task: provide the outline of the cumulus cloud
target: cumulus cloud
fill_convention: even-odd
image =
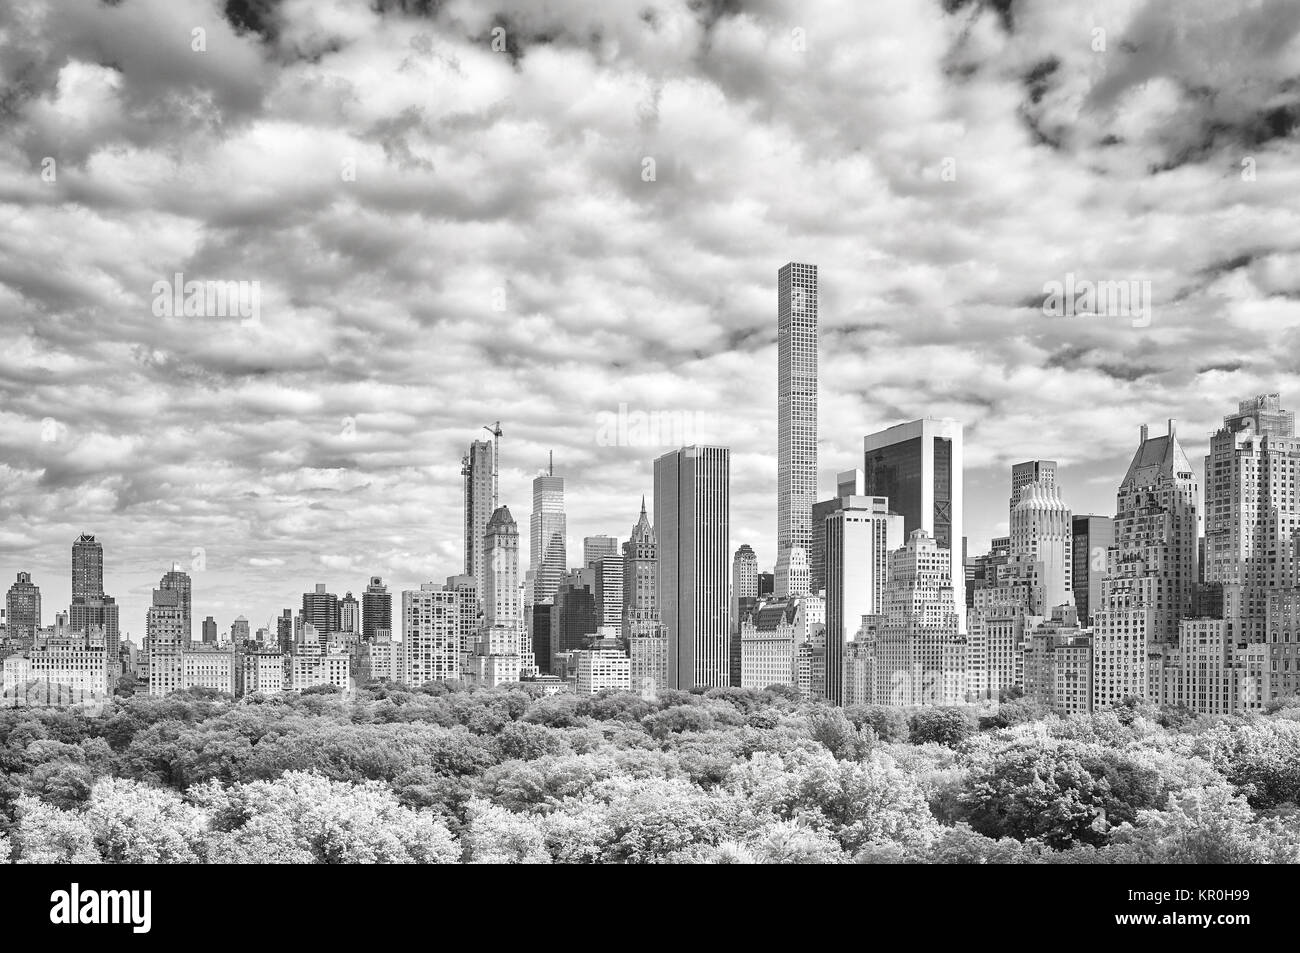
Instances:
[[[502,498],[526,526],[530,481],[552,451],[567,482],[571,553],[588,533],[628,534],[661,446],[609,444],[601,425],[622,407],[691,423],[696,437],[733,446],[733,540],[774,558],[776,268],[792,259],[818,263],[822,282],[822,486],[860,460],[862,434],[918,415],[955,416],[967,423],[967,518],[972,551],[1005,529],[1008,463],[1037,456],[1060,459],[1066,495],[1078,511],[1108,512],[1141,423],[1176,417],[1193,460],[1205,451],[1203,435],[1242,397],[1268,390],[1296,396],[1298,222],[1294,214],[1300,15],[1285,0],[1060,4],[1042,0],[915,0],[889,5],[773,0],[650,0],[643,4],[538,3],[149,0],[62,6],[20,0],[0,10],[0,308],[6,339],[0,354],[0,550],[10,573],[31,568],[54,607],[67,603],[68,546],[84,530],[106,542],[109,589],[122,600],[124,627],[139,633],[150,588],[173,560],[193,570],[197,613],[264,622],[320,580],[341,593],[382,574],[400,591],[462,568],[459,455],[486,423],[503,421]],[[1044,318],[1044,286],[1065,279],[1151,282],[1150,326],[1111,317]],[[155,316],[153,286],[180,273],[188,280],[258,282],[260,318]]]

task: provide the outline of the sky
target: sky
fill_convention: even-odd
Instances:
[[[150,590],[174,561],[193,575],[194,616],[263,624],[319,581],[341,594],[380,574],[396,593],[462,570],[462,452],[501,420],[501,496],[527,536],[531,481],[551,452],[566,482],[570,563],[580,562],[583,535],[629,535],[658,455],[683,442],[718,443],[732,448],[732,542],[775,560],[777,268],[791,259],[820,267],[820,490],[832,496],[835,472],[860,465],[863,435],[919,416],[954,417],[966,426],[966,529],[972,554],[1006,531],[1010,464],[1035,457],[1059,460],[1063,496],[1076,512],[1108,513],[1144,422],[1161,434],[1169,417],[1198,470],[1211,432],[1240,399],[1272,391],[1299,405],[1300,285],[1300,6],[1289,0],[1059,3],[1055,0],[609,0],[369,0],[127,0],[70,4],[7,0],[0,20],[0,579],[28,570],[43,590],[45,623],[69,601],[70,545],[84,531],[104,542],[107,591],[122,603],[122,631],[142,636]],[[249,314],[176,312],[158,284],[183,280],[243,282]],[[1050,283],[1125,282],[1131,304],[1049,314]]]

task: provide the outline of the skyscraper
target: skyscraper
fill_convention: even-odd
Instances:
[[[339,632],[347,633],[360,636],[362,631],[362,621],[361,604],[349,590],[339,602]]]
[[[658,540],[658,603],[669,641],[670,665],[670,687],[688,689],[696,685],[724,687],[730,683],[729,633],[729,448],[694,446],[666,453],[654,462],[655,529]]]
[[[192,618],[191,613],[192,585],[190,576],[173,564],[173,568],[162,576],[159,586],[161,590],[173,590],[178,593],[177,600],[182,613],[182,624],[185,644],[188,645],[192,640]]]
[[[812,539],[812,508],[816,499],[818,462],[818,285],[817,266],[791,262],[778,270],[778,408],[778,453],[776,597],[790,596],[789,577],[790,549],[799,548],[807,555]]]
[[[461,612],[464,601],[454,588],[426,582],[417,590],[402,591],[403,655],[404,672],[401,677],[406,684],[415,687],[431,681],[459,680],[462,662],[461,627]]]
[[[520,586],[519,536],[517,525],[506,505],[497,508],[487,526],[484,545],[484,584],[482,588],[484,604],[484,627],[505,627],[513,635],[517,655],[531,657],[531,648],[524,644],[525,627]]]
[[[600,623],[595,590],[595,569],[582,568],[569,571],[562,576],[550,613],[550,634],[551,674],[560,674],[560,669],[555,662],[556,655],[569,653],[581,648],[587,638],[595,634]]]
[[[850,496],[840,499],[840,507],[826,518],[826,602],[826,697],[835,704],[843,704],[845,647],[861,626],[862,616],[883,614],[885,586],[890,554],[903,545],[903,517],[890,512],[888,499],[883,497]]]
[[[658,564],[656,536],[648,517],[643,497],[639,516],[628,541],[622,546],[624,559],[623,582],[624,603],[622,625],[624,637],[629,638],[637,634],[646,634],[656,631],[660,618],[657,599],[657,568]]]
[[[380,630],[387,630],[391,635],[392,629],[392,597],[387,587],[379,576],[372,576],[362,598],[363,617],[361,634],[364,641],[372,641]]]
[[[820,594],[826,586],[826,520],[829,515],[839,509],[843,498],[851,496],[866,496],[864,471],[857,468],[837,473],[837,489],[835,498],[818,502],[813,505],[810,549],[808,555],[810,575],[810,592]]]
[[[498,507],[496,444],[491,441],[472,441],[462,460],[462,475],[464,479],[464,549],[465,553],[464,574],[475,577],[480,603],[484,597],[484,579],[483,548],[487,525]]]
[[[1019,501],[1021,489],[1029,483],[1038,483],[1048,487],[1056,485],[1057,462],[1048,460],[1032,460],[1012,465],[1011,493],[1009,504],[1009,510],[1013,510]]]
[[[92,535],[82,533],[74,543],[72,549],[72,602],[87,601],[100,598],[104,595],[103,584],[103,548]],[[76,623],[70,623],[75,630]]]
[[[173,581],[172,587],[153,590],[151,605],[146,614],[146,633],[145,642],[149,655],[149,694],[158,698],[184,686],[184,651],[190,644],[182,596],[185,591]]]
[[[532,484],[533,500],[530,521],[530,563],[533,574],[532,604],[535,605],[553,596],[560,579],[567,567],[566,541],[567,525],[564,504],[564,478],[553,474],[553,463],[546,473],[535,477]]]
[[[1041,583],[1043,603],[1025,606],[1029,612],[1049,618],[1055,606],[1073,604],[1072,589],[1073,566],[1072,561],[1073,535],[1072,514],[1060,495],[1059,488],[1053,481],[1043,480],[1024,484],[1012,491],[1017,501],[1010,514],[1011,559],[1040,566],[1034,570]]]
[[[20,571],[7,593],[6,606],[7,634],[9,638],[25,640],[29,643],[33,640],[41,626],[42,615],[41,608],[41,596],[39,587],[31,582],[31,573]]]
[[[1265,642],[1268,590],[1294,584],[1286,576],[1292,566],[1287,556],[1300,532],[1300,440],[1294,436],[1294,414],[1281,409],[1279,394],[1266,394],[1240,402],[1237,414],[1225,416],[1223,427],[1211,436],[1210,452],[1205,459],[1205,583],[1241,587],[1239,605],[1234,607],[1231,631],[1244,643]]]
[[[958,607],[965,604],[964,586],[965,574],[961,549],[963,530],[963,429],[958,421],[926,418],[894,426],[864,438],[864,480],[866,495],[888,497],[892,511],[904,516],[905,533],[909,538],[916,529],[924,529],[938,547],[948,550],[952,561],[950,574]],[[959,630],[965,632],[964,614],[959,613]]]
[[[617,539],[603,534],[584,537],[583,543],[583,568],[594,569],[598,561],[606,555],[616,555],[619,551],[619,543]]]
[[[119,629],[119,608],[112,597],[105,595],[103,588],[103,548],[93,535],[83,534],[74,543],[72,549],[72,595],[69,611],[69,627],[74,631],[89,633],[93,628],[102,626],[105,638],[106,656],[109,665],[116,667],[120,642]]]
[[[599,625],[615,627],[622,634],[622,621],[624,597],[624,565],[622,555],[607,554],[600,557],[594,567],[594,585]]]
[[[1147,425],[1141,427],[1140,444],[1117,491],[1114,543],[1108,553],[1107,578],[1102,582],[1100,603],[1094,611],[1094,708],[1119,704],[1127,697],[1147,697],[1148,653],[1165,646],[1177,646],[1180,620],[1192,613],[1197,575],[1197,488],[1192,467],[1176,437],[1175,422],[1170,419],[1166,436],[1149,437]]]
[[[910,533],[906,545],[890,554],[884,602],[884,620],[877,634],[875,668],[877,704],[908,705],[953,704],[963,699],[965,683],[965,642],[957,633],[958,614],[949,554],[921,529]]]
[[[737,630],[744,610],[751,610],[758,597],[758,563],[756,554],[750,544],[742,544],[733,555],[732,566],[730,615],[733,636]]]
[[[327,640],[328,634],[340,631],[340,606],[336,594],[327,592],[325,583],[317,583],[312,592],[302,594],[301,622],[305,625],[309,624],[314,626],[322,641]]]
[[[217,642],[217,625],[213,616],[208,616],[203,620],[202,627],[202,643],[214,646]]]
[[[1093,612],[1100,601],[1102,583],[1105,577],[1107,553],[1114,540],[1113,521],[1111,517],[1089,514],[1072,516],[1072,589],[1080,625],[1089,627],[1093,625]]]

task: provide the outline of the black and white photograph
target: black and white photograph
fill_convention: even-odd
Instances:
[[[487,901],[470,865],[672,865],[706,878],[712,865],[869,865],[838,885],[924,919],[917,892],[969,894],[975,864],[1002,867],[1010,897],[1054,890],[1083,937],[1210,930],[1220,943],[1249,942],[1271,907],[1252,870],[1300,861],[1300,3],[1276,0],[4,0],[0,18],[0,861],[39,896],[5,921],[71,937],[193,935],[191,918],[217,889],[309,906],[358,882],[287,878],[257,865],[455,865],[468,910]],[[160,865],[200,865],[189,891]]]

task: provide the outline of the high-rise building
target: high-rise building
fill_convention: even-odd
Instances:
[[[864,438],[864,482],[867,495],[888,497],[892,511],[904,517],[905,532],[909,537],[917,529],[924,530],[936,546],[950,552],[950,575],[958,607],[965,604],[964,585],[965,577],[961,545],[963,530],[963,427],[958,421],[926,418],[894,426]],[[965,632],[964,614],[959,614],[959,630]]]
[[[536,476],[532,483],[533,500],[530,521],[530,561],[533,579],[532,605],[552,597],[567,566],[566,540],[567,524],[564,506],[564,478],[554,475],[552,463],[547,473]]]
[[[178,604],[182,611],[183,618],[182,622],[185,642],[188,645],[192,640],[192,620],[191,611],[192,585],[190,576],[173,564],[173,568],[162,576],[159,586],[161,590],[175,590],[178,594]]]
[[[594,567],[594,593],[596,602],[598,623],[622,632],[622,619],[624,604],[624,563],[622,555],[606,554],[599,558]]]
[[[462,475],[464,479],[464,547],[465,551],[464,574],[474,578],[478,587],[479,598],[482,602],[485,579],[483,548],[487,525],[498,507],[496,442],[476,440],[472,442],[462,460]]]
[[[825,586],[826,624],[826,697],[835,704],[844,704],[844,648],[860,628],[863,616],[884,613],[884,595],[890,554],[904,545],[903,517],[890,512],[888,499],[883,497],[849,496],[839,500],[840,506],[826,518],[826,582]]]
[[[380,630],[392,631],[392,597],[387,587],[379,576],[372,576],[362,598],[363,617],[361,634],[363,641],[372,641]]]
[[[202,627],[202,641],[204,644],[215,645],[217,642],[217,625],[213,616],[208,616],[203,620]]]
[[[1011,511],[1011,560],[1034,566],[1033,570],[1041,586],[1044,603],[1027,605],[1027,612],[1047,617],[1054,607],[1073,603],[1072,587],[1073,565],[1073,532],[1072,513],[1062,499],[1053,475],[1051,480],[1025,483],[1012,490],[1017,502]]]
[[[1080,630],[1078,612],[1071,605],[1054,606],[1051,619],[1040,622],[1026,633],[1023,657],[1023,684],[1024,696],[1063,717],[1091,714],[1093,701],[1093,663],[1091,634]]]
[[[965,688],[965,642],[958,633],[958,614],[953,582],[951,554],[923,530],[914,530],[908,537],[906,545],[890,554],[885,592],[883,620],[876,639],[876,703],[894,705],[948,705],[962,701]]]
[[[322,638],[327,638],[328,634],[340,631],[340,605],[336,594],[327,592],[325,583],[317,583],[313,592],[303,593],[302,602],[301,619],[304,625],[309,624],[315,627]]]
[[[619,550],[619,542],[616,538],[602,534],[584,537],[583,544],[583,568],[594,569],[598,561],[605,556],[618,554]]]
[[[1072,516],[1072,589],[1080,623],[1084,626],[1093,626],[1093,609],[1099,604],[1102,584],[1106,574],[1107,553],[1114,540],[1113,521],[1111,517],[1089,514]]]
[[[552,637],[552,614],[554,606],[554,596],[534,604],[531,608],[531,642],[533,654],[539,673],[545,675],[552,675],[553,654],[551,641]]]
[[[476,633],[482,622],[477,581],[471,576],[462,574],[447,577],[444,588],[456,593],[459,603],[458,619],[460,644],[462,654],[471,652],[476,639]]]
[[[190,641],[186,627],[185,609],[182,603],[182,588],[174,586],[153,590],[151,605],[147,611],[145,644],[149,654],[149,694],[157,698],[184,687],[184,651]]]
[[[462,666],[461,622],[460,614],[465,601],[454,588],[426,582],[417,590],[402,591],[402,618],[403,628],[402,653],[404,657],[403,682],[414,687],[432,681],[459,680]]]
[[[1197,580],[1198,489],[1192,467],[1176,437],[1175,422],[1170,419],[1166,436],[1149,437],[1146,425],[1141,426],[1139,446],[1118,489],[1113,544],[1108,552],[1107,577],[1103,582],[1100,601],[1094,611],[1094,708],[1118,705],[1128,698],[1148,697],[1148,653],[1165,646],[1177,646],[1180,620],[1192,614]]]
[[[637,631],[641,634],[634,634],[627,638],[629,661],[630,685],[632,690],[648,700],[655,699],[659,690],[668,686],[669,656],[668,640],[661,625],[653,628],[648,622]]]
[[[1057,462],[1049,460],[1032,460],[1012,465],[1011,492],[1009,503],[1009,511],[1014,510],[1020,499],[1020,492],[1023,487],[1031,483],[1036,483],[1048,487],[1056,486]]]
[[[250,624],[246,617],[241,615],[232,622],[231,629],[231,642],[236,646],[243,646],[250,641]]]
[[[670,687],[688,689],[696,685],[725,688],[730,683],[729,579],[730,531],[729,448],[695,445],[666,453],[654,461],[655,530],[658,538],[658,601],[661,618],[668,631],[670,655]]]
[[[525,644],[526,631],[520,586],[521,575],[518,527],[507,506],[497,507],[486,528],[484,544],[484,564],[485,582],[482,588],[484,615],[483,626],[505,629],[513,641],[513,654],[520,657],[521,670],[526,671],[532,667],[531,646]],[[495,655],[500,639],[494,637],[492,647]]]
[[[660,619],[657,598],[657,569],[658,561],[656,536],[648,517],[643,497],[639,516],[628,541],[623,544],[623,587],[624,601],[622,627],[624,638],[657,630]],[[659,688],[666,687],[661,681]]]
[[[826,586],[826,518],[840,508],[841,502],[847,496],[866,496],[864,471],[857,468],[837,473],[837,489],[835,498],[814,503],[812,510],[811,543],[808,555],[810,575],[810,592],[820,594]]]
[[[287,653],[291,651],[294,641],[294,630],[292,610],[286,607],[276,621],[276,636],[279,653]]]
[[[775,587],[775,578],[774,573],[766,572],[760,572],[758,578],[758,585],[759,597],[774,595]]]
[[[103,547],[92,535],[82,534],[74,543],[72,549],[72,597],[69,609],[69,624],[71,629],[86,633],[97,627],[103,627],[107,656],[111,664],[115,663],[120,647],[119,624],[119,608],[114,599],[103,592]]]
[[[339,602],[339,632],[360,636],[362,632],[362,619],[361,604],[349,590]]]
[[[778,368],[778,453],[776,597],[804,594],[790,592],[790,550],[797,548],[807,554],[812,544],[812,508],[817,496],[818,454],[818,266],[791,262],[779,268],[777,296]]]
[[[584,568],[566,572],[561,578],[550,612],[550,634],[551,674],[560,674],[555,657],[581,649],[587,638],[595,634],[600,623],[595,590],[595,570]]]
[[[1205,563],[1202,575],[1206,583],[1240,587],[1240,608],[1228,620],[1230,641],[1259,644],[1267,640],[1266,620],[1269,590],[1294,584],[1288,576],[1294,572],[1293,554],[1300,533],[1300,441],[1294,434],[1294,414],[1281,408],[1279,394],[1266,394],[1239,403],[1238,413],[1224,417],[1224,426],[1211,437],[1209,454],[1205,457]]]
[[[87,601],[100,598],[104,595],[103,582],[103,546],[91,535],[82,533],[74,543],[72,549],[72,602]]]
[[[741,620],[740,613],[742,607],[748,605],[751,609],[758,598],[758,563],[756,554],[749,544],[742,544],[735,552],[732,562],[730,619],[733,635],[737,632]]]

